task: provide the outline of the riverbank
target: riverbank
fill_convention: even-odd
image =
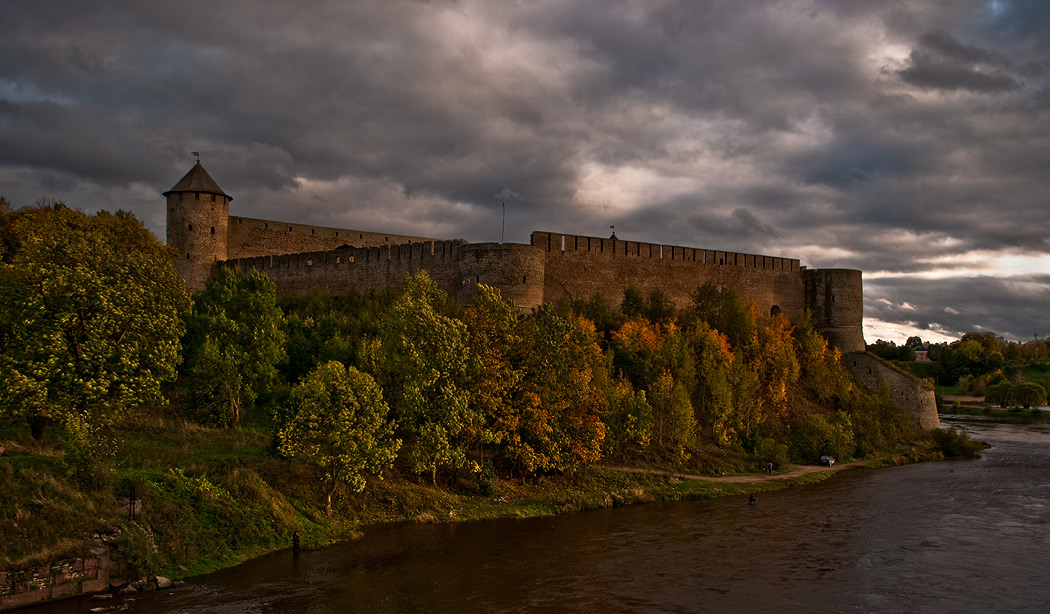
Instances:
[[[113,554],[113,585],[119,586],[142,577],[163,576],[176,580],[225,568],[266,553],[290,547],[297,532],[304,548],[317,548],[355,536],[361,527],[392,522],[433,523],[510,517],[526,518],[663,500],[679,500],[743,495],[820,481],[845,468],[915,461],[924,457],[928,443],[917,442],[896,460],[886,457],[831,467],[799,466],[768,475],[755,472],[758,461],[730,455],[695,464],[726,475],[711,476],[659,468],[588,466],[571,474],[535,477],[525,482],[489,474],[470,474],[436,487],[398,467],[358,494],[338,493],[331,518],[323,515],[324,484],[317,470],[272,456],[270,436],[264,429],[218,429],[156,416],[138,421],[135,430],[115,434],[122,440],[109,483],[87,487],[76,482],[65,466],[58,441],[34,442],[25,431],[0,432],[0,446],[7,450],[0,460],[0,489],[6,493],[0,504],[0,570],[9,572],[83,557],[102,545]]]

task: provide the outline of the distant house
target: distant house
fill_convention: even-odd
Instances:
[[[915,357],[915,362],[930,362],[930,360],[926,346],[919,346],[914,349]]]

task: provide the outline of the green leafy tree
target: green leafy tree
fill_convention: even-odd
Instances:
[[[1009,381],[1002,381],[998,383],[988,386],[986,390],[985,399],[986,402],[997,405],[1001,408],[1007,407],[1011,399],[1011,393],[1013,386]]]
[[[604,446],[605,451],[612,453],[631,447],[645,448],[649,446],[653,432],[653,412],[644,390],[635,390],[628,381],[618,381],[605,393],[609,403],[609,410],[604,420],[607,430]]]
[[[276,303],[276,286],[262,273],[256,270],[246,277],[234,269],[223,268],[208,280],[203,291],[195,297],[192,312],[188,318],[186,350],[187,356],[186,367],[195,402],[200,411],[220,424],[237,424],[245,410],[252,408],[259,397],[271,391],[276,381],[278,363],[284,359],[286,336],[283,325],[283,315]]]
[[[279,449],[282,454],[322,469],[327,483],[325,513],[331,517],[333,495],[340,484],[345,484],[351,492],[362,492],[369,476],[378,476],[394,462],[402,441],[394,437],[394,424],[388,421],[388,407],[382,397],[382,392],[371,376],[332,360],[318,367],[293,389],[289,399],[292,413],[290,421],[278,431]]]
[[[841,363],[841,353],[835,346],[830,346],[825,338],[813,327],[811,313],[806,311],[794,331],[796,341],[798,361],[800,369],[799,381],[803,389],[818,402],[825,405],[837,405],[846,401],[849,397],[852,386],[850,377]]]
[[[184,284],[173,267],[175,255],[165,247],[130,214],[101,212],[92,217],[61,205],[2,212],[6,249],[0,258],[0,370],[5,374],[0,399],[4,413],[27,420],[39,439],[46,423],[63,425],[73,457],[90,455],[93,435],[125,415],[131,408],[161,400],[161,383],[173,379],[180,357],[181,317],[189,303]]]
[[[1022,382],[1013,386],[1010,392],[1012,402],[1026,409],[1044,404],[1047,398],[1047,393],[1044,387],[1034,382]]]
[[[609,384],[608,366],[597,342],[597,335],[592,323],[582,318],[565,319],[558,315],[550,305],[543,305],[525,321],[525,336],[528,347],[523,399],[522,450],[519,459],[525,472],[573,470],[581,464],[599,460],[606,431],[603,419],[608,407],[608,400],[603,391]]]
[[[688,447],[695,439],[696,422],[688,394],[683,385],[676,383],[670,373],[666,372],[659,376],[650,389],[648,399],[652,407],[655,425],[655,436],[659,445],[679,455],[683,455]]]
[[[484,445],[494,446],[501,450],[516,449],[520,444],[520,407],[516,400],[520,393],[524,371],[521,365],[523,340],[518,329],[519,310],[511,303],[502,299],[499,289],[479,284],[473,303],[465,312],[463,320],[467,327],[470,353],[470,376],[467,386],[473,413],[481,416],[478,432],[472,434],[472,439]]]
[[[93,217],[58,205],[13,213],[12,230],[19,245],[0,266],[3,335],[0,341],[10,380],[5,391],[9,410],[20,405],[30,420],[52,410],[58,419],[74,413],[102,426],[138,404],[159,399],[161,382],[172,379],[178,359],[181,313],[189,305],[184,286],[173,267],[174,256],[129,214],[101,212]]]
[[[686,322],[682,324],[683,328],[698,320],[706,323],[726,336],[733,347],[738,348],[750,342],[754,334],[755,323],[754,315],[737,292],[731,288],[719,288],[710,282],[706,282],[693,294],[693,305],[687,310]]]
[[[644,297],[640,290],[633,286],[629,286],[623,290],[623,297],[620,304],[620,311],[623,316],[629,318],[644,318],[646,315],[646,307]]]
[[[594,323],[596,330],[604,336],[608,334],[616,327],[617,319],[610,305],[603,295],[599,293],[594,293],[589,300],[577,299],[573,304],[573,310],[576,314],[584,317],[590,320]]]
[[[461,468],[467,464],[467,449],[473,436],[479,432],[482,422],[478,409],[469,403],[469,361],[466,326],[459,320],[442,314],[439,310],[448,307],[448,298],[423,270],[406,279],[403,293],[395,302],[381,328],[381,338],[376,361],[384,391],[408,442],[412,444],[411,461],[416,473],[430,472],[432,483],[436,483],[438,469],[442,467]]]
[[[697,384],[691,397],[700,430],[709,435],[710,439],[720,446],[726,446],[735,439],[739,429],[739,419],[734,402],[733,380],[735,356],[726,337],[703,322],[697,322],[684,333],[690,344],[696,362]]]

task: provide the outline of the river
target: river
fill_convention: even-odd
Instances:
[[[153,613],[532,612],[770,612],[843,613],[1044,612],[1050,605],[1050,428],[1045,424],[1007,424],[974,417],[947,417],[944,422],[965,426],[973,437],[994,445],[978,460],[918,464],[886,469],[845,471],[822,483],[763,494],[752,507],[744,497],[636,506],[537,519],[485,521],[453,524],[380,526],[366,529],[361,539],[313,552],[272,554],[228,570],[192,579],[181,589],[140,595],[128,611]],[[83,612],[101,603],[79,599],[25,610],[26,614]]]

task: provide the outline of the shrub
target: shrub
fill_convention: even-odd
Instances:
[[[930,437],[935,447],[947,457],[980,458],[980,452],[987,447],[984,443],[974,440],[964,431],[952,427],[948,429],[935,429],[930,432]]]

